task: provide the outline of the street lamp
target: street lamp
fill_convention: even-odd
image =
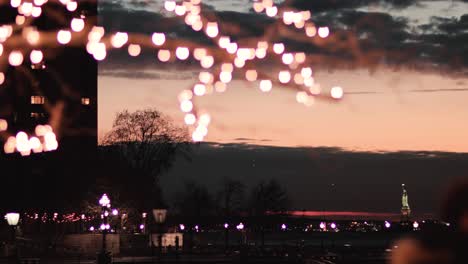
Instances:
[[[389,221],[385,221],[385,222],[384,226],[385,224],[385,228],[389,229],[391,227],[391,223]]]
[[[101,198],[99,199],[99,203],[101,206],[102,215],[103,222],[100,227],[102,231],[103,236],[102,237],[102,247],[101,251],[98,256],[98,264],[107,264],[111,263],[111,259],[110,254],[111,253],[107,252],[106,245],[106,237],[107,233],[110,228],[108,221],[109,212],[111,204],[110,205],[110,200],[107,194],[103,194]]]
[[[162,242],[162,231],[163,233],[162,226],[165,221],[166,221],[167,211],[166,209],[153,209],[153,215],[155,222],[157,226],[158,244],[158,260],[161,256],[162,248],[163,247]],[[153,242],[151,242],[151,245],[153,249]],[[152,239],[152,233],[151,235],[151,241]]]
[[[227,253],[229,245],[229,225],[228,223],[224,223],[225,236],[225,249],[226,253]]]
[[[12,257],[13,258],[17,261],[19,262],[17,258],[18,258],[16,240],[16,226],[18,225],[20,217],[20,214],[18,213],[8,213],[5,215],[5,219],[6,219],[8,224],[12,229],[12,244],[14,249]]]
[[[284,252],[285,248],[285,235],[283,234],[281,234],[281,239],[283,250]],[[281,226],[281,230],[284,232],[285,232],[287,228],[286,224],[283,223]]]

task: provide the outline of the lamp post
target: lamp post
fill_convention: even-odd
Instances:
[[[12,257],[15,261],[19,263],[17,246],[16,243],[16,226],[17,226],[19,222],[20,214],[18,213],[8,213],[5,215],[5,219],[6,219],[8,224],[12,229],[12,244],[14,249]]]
[[[236,227],[237,230],[240,231],[240,239],[239,244],[240,250],[240,261],[242,262],[246,262],[246,259],[243,259],[247,256],[244,254],[246,254],[244,246],[244,229],[245,227],[243,223],[241,221]]]
[[[102,231],[102,246],[101,251],[98,256],[98,264],[109,264],[111,263],[111,259],[110,254],[107,250],[106,247],[106,237],[107,233],[110,228],[108,221],[109,212],[111,204],[110,205],[110,200],[106,194],[103,194],[99,201],[99,203],[101,207],[101,211],[102,215],[101,216],[103,221],[100,227]]]
[[[163,230],[162,226],[164,223],[166,219],[167,213],[167,209],[153,209],[153,215],[155,222],[157,226],[158,246],[158,259],[160,259],[162,251],[162,246],[163,248],[162,241]],[[153,248],[153,242],[151,242],[152,246]],[[152,238],[152,233],[151,236]]]
[[[281,239],[283,251],[285,251],[286,246],[285,243],[285,234],[284,234],[287,229],[286,223],[285,225],[284,222],[281,226],[281,232],[282,230]]]
[[[225,254],[229,253],[228,252],[229,244],[229,225],[228,223],[224,223],[223,228],[224,226],[225,236]]]

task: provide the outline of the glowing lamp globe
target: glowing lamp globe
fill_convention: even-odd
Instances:
[[[387,229],[391,227],[391,223],[387,221],[385,221],[385,228],[387,228]]]
[[[20,215],[19,213],[7,213],[5,216],[5,218],[10,226],[15,226],[17,225],[19,221]]]
[[[166,209],[153,209],[153,215],[156,223],[160,224],[164,223],[166,219],[167,211]]]
[[[185,225],[181,224],[180,223],[179,228],[181,231],[185,230]]]
[[[286,230],[287,227],[286,224],[282,224],[281,227],[282,230]]]
[[[225,222],[224,227],[226,230],[229,226],[229,224],[227,223],[226,224]]]
[[[325,229],[326,228],[326,224],[323,222],[321,222],[319,226],[320,226],[321,229]]]
[[[239,230],[243,230],[244,229],[244,225],[245,224],[241,223],[239,225],[238,224],[236,228]]]
[[[338,226],[334,223],[331,223],[330,227],[333,229],[334,229]]]
[[[110,204],[110,200],[106,194],[102,194],[104,195],[100,198],[99,203],[102,207],[108,207]]]

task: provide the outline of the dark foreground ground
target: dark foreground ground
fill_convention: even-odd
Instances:
[[[393,248],[393,242],[404,234],[399,233],[383,232],[355,233],[351,232],[295,234],[290,231],[287,235],[275,234],[267,237],[263,251],[259,238],[251,235],[241,246],[239,237],[231,237],[227,251],[221,234],[208,232],[196,236],[193,249],[189,251],[187,244],[183,250],[177,252],[173,250],[160,253],[157,249],[150,250],[146,245],[132,245],[132,248],[122,249],[120,254],[112,257],[112,262],[124,264],[131,263],[257,263],[294,263],[359,264],[386,264]],[[23,248],[23,253],[20,257],[20,263],[39,263],[44,264],[73,263],[96,263],[96,257],[73,253],[63,253],[59,256],[52,254],[26,254],[27,250]],[[0,263],[15,263],[10,260],[3,258]],[[184,239],[184,244],[189,242]]]

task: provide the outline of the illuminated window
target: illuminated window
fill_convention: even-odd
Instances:
[[[82,100],[81,101],[82,105],[89,105],[90,103],[90,98],[84,97],[80,99]]]
[[[31,104],[44,104],[45,102],[45,97],[43,96],[31,96]]]
[[[35,112],[31,112],[31,118],[39,119],[40,118],[44,118],[45,116],[45,114],[43,113]]]

